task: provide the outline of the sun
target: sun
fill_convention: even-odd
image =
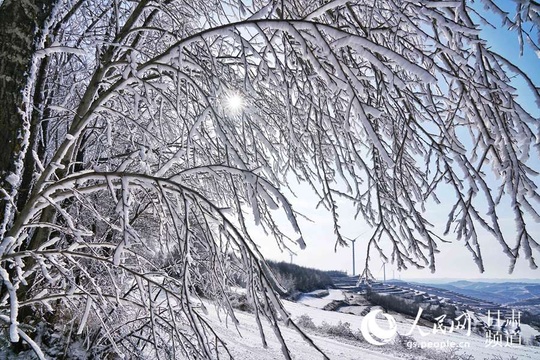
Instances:
[[[244,103],[244,99],[240,94],[236,93],[232,93],[226,97],[226,110],[232,115],[239,115],[243,109],[245,105]]]

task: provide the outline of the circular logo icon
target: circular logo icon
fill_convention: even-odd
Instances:
[[[383,345],[389,342],[393,339],[397,332],[397,325],[395,319],[391,315],[383,313],[381,309],[378,309],[371,311],[366,315],[362,321],[361,326],[361,332],[365,340],[371,344],[379,346]],[[387,321],[389,325],[388,329],[381,328],[377,323],[376,317],[380,313]]]

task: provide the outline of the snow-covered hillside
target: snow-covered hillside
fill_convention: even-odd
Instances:
[[[417,343],[432,348],[421,350],[410,348],[413,340],[405,338],[403,345],[397,339],[391,343],[380,346],[371,345],[366,342],[329,335],[315,331],[307,331],[315,344],[323,350],[330,359],[351,360],[364,359],[368,360],[385,359],[455,359],[456,354],[473,356],[478,359],[540,359],[540,348],[520,345],[504,346],[489,346],[483,337],[473,334],[469,336],[462,329],[451,333],[433,333],[431,328],[421,326],[421,332],[429,334],[422,337],[416,327],[411,336]],[[233,356],[238,359],[264,360],[269,359],[282,359],[281,346],[270,327],[265,325],[268,347],[263,347],[255,318],[251,314],[238,312],[240,324],[237,329],[232,323],[219,322],[217,314],[214,310],[208,314],[209,320],[216,324],[214,330],[225,338]],[[310,298],[301,298],[299,303],[284,301],[285,306],[295,320],[304,315],[309,316],[317,327],[325,323],[331,325],[348,322],[353,332],[359,332],[363,317],[350,314],[323,310],[320,308],[333,300],[345,298],[339,291],[330,291],[329,296],[320,299]],[[297,360],[319,359],[324,358],[293,329],[282,326],[281,329],[289,347]],[[391,314],[396,319],[398,335],[407,335],[413,324],[413,319],[399,314]],[[377,322],[383,328],[387,326],[383,320]],[[455,349],[449,349],[447,344],[455,344]],[[535,330],[527,328],[527,332]]]
[[[332,289],[328,290],[329,294],[326,296],[321,298],[317,297],[303,295],[296,301],[307,306],[321,309],[330,303],[335,300],[344,300],[345,298],[342,290],[337,290]]]

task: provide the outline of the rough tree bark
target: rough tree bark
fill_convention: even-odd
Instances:
[[[39,141],[40,117],[36,108],[32,109],[26,109],[28,103],[24,98],[23,91],[35,91],[34,97],[37,102],[41,102],[41,84],[46,66],[43,62],[39,68],[33,89],[27,89],[29,82],[29,75],[37,43],[41,36],[46,20],[50,16],[56,0],[6,0],[0,6],[0,105],[0,147],[0,216],[2,233],[16,214],[26,203],[31,188],[33,172],[36,164],[32,152]],[[30,126],[24,129],[24,113],[32,115],[27,120]],[[22,349],[22,342],[12,345],[15,351]],[[3,297],[6,288],[2,282],[0,293]],[[25,316],[30,309],[26,308],[20,315]],[[19,179],[14,180],[13,174],[18,174]],[[7,209],[11,204],[14,208],[11,212]],[[29,131],[25,145],[25,132]],[[13,271],[7,270],[12,275]]]
[[[4,191],[0,197],[0,219],[3,219],[8,200],[8,196],[13,190],[13,181],[8,181],[8,176],[15,171],[16,160],[23,148],[22,123],[22,113],[29,109],[24,109],[23,92],[27,85],[28,75],[36,45],[36,40],[40,37],[42,29],[48,16],[50,15],[56,0],[24,0],[20,1],[5,0],[0,6],[0,105],[0,142],[2,150],[0,154],[0,186]],[[24,200],[31,184],[31,176],[34,165],[31,152],[27,152],[24,161],[25,166],[18,192],[23,194],[17,207],[24,205]],[[39,124],[33,123],[30,128],[29,149],[35,144],[37,137],[35,129]]]

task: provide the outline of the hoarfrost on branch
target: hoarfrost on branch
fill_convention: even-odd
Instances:
[[[283,195],[292,176],[311,187],[334,219],[335,245],[344,245],[337,201],[348,199],[371,228],[366,265],[373,250],[404,269],[410,266],[435,268],[435,256],[442,238],[426,219],[425,208],[439,202],[441,193],[452,193],[445,236],[460,239],[484,271],[478,231],[487,232],[509,258],[511,271],[519,257],[536,267],[534,255],[540,248],[529,223],[538,220],[537,163],[528,160],[538,158],[539,121],[519,104],[510,81],[514,75],[524,80],[536,102],[540,104],[539,86],[517,67],[492,50],[480,34],[479,23],[487,21],[470,1],[365,0],[320,2],[314,1],[183,1],[64,0],[57,3],[38,39],[24,98],[21,133],[25,146],[13,155],[18,173],[3,174],[2,196],[0,320],[8,326],[12,342],[23,338],[41,358],[43,354],[27,331],[39,324],[20,315],[23,309],[75,320],[77,336],[84,337],[94,350],[128,356],[154,353],[157,357],[217,358],[231,355],[207,321],[201,298],[212,298],[234,323],[230,286],[245,286],[259,325],[265,317],[282,343],[285,358],[292,357],[277,325],[280,319],[297,329],[278,299],[276,282],[248,229],[253,219],[285,250],[306,246],[291,200]],[[538,51],[539,5],[534,1],[517,1],[515,14],[504,13],[494,1],[483,0],[485,8],[497,14],[523,45]],[[508,239],[501,229],[501,211],[513,210],[516,239]],[[284,212],[296,234],[283,232],[275,212]],[[228,112],[227,95],[234,94],[242,105]],[[22,179],[26,155],[33,167],[29,180]],[[22,203],[22,182],[29,192]]]

